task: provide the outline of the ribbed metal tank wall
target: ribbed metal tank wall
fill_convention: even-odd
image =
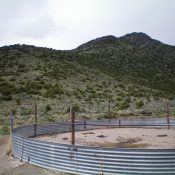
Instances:
[[[113,149],[90,147],[92,148],[81,146],[75,146],[60,144],[51,143],[32,139],[34,127],[34,125],[27,125],[14,129],[12,138],[13,144],[13,152],[15,156],[22,161],[27,162],[31,164],[50,169],[55,170],[62,172],[85,175],[99,174],[112,175],[110,174],[121,175],[154,175],[167,174],[175,175],[175,149],[118,149],[120,148]],[[62,124],[48,124],[38,125],[37,130],[37,135],[58,133],[63,132],[67,132],[70,130],[70,126],[66,123]],[[80,122],[76,130],[83,130],[83,126]],[[86,128],[88,129],[95,128],[90,126]]]

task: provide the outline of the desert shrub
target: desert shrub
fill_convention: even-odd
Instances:
[[[45,97],[50,98],[55,98],[55,95],[53,91],[51,90],[53,89],[47,89],[46,93],[44,95]]]
[[[13,115],[17,113],[17,110],[16,109],[12,109],[11,111]]]
[[[116,100],[117,101],[122,101],[122,98],[121,97],[117,97]]]
[[[72,106],[72,111],[76,112],[80,112],[81,111],[80,107],[77,103]],[[70,111],[70,106],[67,110],[68,114]]]
[[[86,82],[86,79],[85,78],[80,81],[85,82]]]
[[[30,115],[32,112],[32,110],[30,109],[23,109],[20,113],[20,115]]]
[[[160,99],[158,96],[153,96],[153,98],[156,102],[157,101]]]
[[[8,80],[10,81],[14,81],[17,80],[13,77],[12,77]]]
[[[99,96],[95,93],[89,95],[89,99],[97,98]]]
[[[136,106],[137,108],[141,108],[144,104],[143,100],[140,100],[136,102]]]
[[[16,89],[14,85],[10,84],[7,82],[1,82],[0,85],[0,92],[3,94],[1,95],[8,96],[16,92]]]
[[[27,87],[25,86],[19,86],[18,88],[17,86],[16,93],[18,93],[19,94],[23,92],[27,92]]]
[[[128,96],[125,100],[126,103],[130,103],[131,102],[131,98],[129,97]]]
[[[47,118],[47,121],[50,122],[55,122],[56,121],[55,118],[54,118],[50,116],[50,117]]]
[[[48,112],[52,110],[51,106],[48,104],[47,104],[45,108],[45,112]]]
[[[11,101],[12,99],[12,95],[3,95],[1,97],[0,96],[1,100],[7,101]]]
[[[64,90],[62,88],[59,84],[55,84],[52,88],[53,93],[58,94],[64,94]]]
[[[29,94],[34,94],[35,95],[40,94],[39,90],[35,89],[34,89],[28,88],[30,89],[26,89],[26,93]]]
[[[78,92],[74,90],[73,93],[74,96],[78,96],[80,94]]]
[[[13,90],[9,88],[4,88],[6,89],[2,89],[1,92],[4,96],[7,96],[12,94],[13,92]]]
[[[127,99],[125,99],[121,104],[120,102],[119,109],[121,110],[128,109],[126,108],[130,107],[130,101]]]
[[[3,82],[4,80],[1,76],[0,78],[0,82]]]
[[[105,81],[102,82],[102,87],[107,87],[107,82]]]
[[[18,106],[21,105],[21,101],[18,97],[18,99],[16,99],[16,103]]]
[[[120,92],[119,91],[118,96],[122,98],[126,96],[125,95],[124,92]]]
[[[45,97],[50,98],[55,98],[55,95],[59,94],[61,94],[59,95],[64,94],[64,90],[62,88],[59,84],[54,84],[56,85],[49,85],[51,86],[47,85],[43,86],[47,89],[45,95]]]
[[[124,85],[121,83],[120,83],[117,85],[121,88],[124,88]]]
[[[0,135],[9,135],[10,132],[8,126],[3,126],[0,130]]]
[[[145,116],[151,116],[152,114],[152,112],[147,110],[144,110],[139,113]]]
[[[79,95],[75,97],[75,98],[80,100],[81,98],[81,96]]]

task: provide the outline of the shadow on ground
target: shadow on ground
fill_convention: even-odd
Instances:
[[[23,164],[25,165],[22,165],[11,170],[7,172],[2,173],[2,175],[67,175],[69,174],[62,173],[58,173],[47,170],[39,167],[27,164]]]
[[[45,169],[35,166],[28,164],[24,164],[13,158],[13,156],[6,156],[6,152],[8,151],[9,147],[9,136],[0,136],[0,175],[67,175],[69,174],[55,172]]]

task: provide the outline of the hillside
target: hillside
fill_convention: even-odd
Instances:
[[[160,42],[150,38],[150,37],[143,33],[131,33],[119,38],[112,36],[103,37],[89,42],[78,47],[75,51],[75,55],[78,53],[79,57],[75,56],[75,60],[82,64],[92,67],[93,66],[100,69],[101,71],[106,72],[113,76],[116,76],[123,79],[130,80],[138,84],[142,84],[149,87],[163,91],[163,94],[170,95],[175,95],[175,47],[166,45]]]
[[[158,41],[152,39],[144,33],[133,33],[117,38],[114,36],[107,36],[90,41],[73,50],[67,51],[63,51],[26,45],[17,45],[0,47],[0,115],[8,117],[10,109],[20,117],[19,123],[23,120],[33,120],[30,116],[32,112],[35,101],[38,105],[39,113],[43,121],[53,121],[62,120],[70,105],[75,105],[76,109],[84,115],[87,113],[106,113],[109,100],[111,104],[111,110],[114,115],[125,113],[132,115],[137,115],[141,113],[146,114],[152,114],[161,109],[162,100],[166,98],[174,99],[175,91],[175,47],[166,45]]]

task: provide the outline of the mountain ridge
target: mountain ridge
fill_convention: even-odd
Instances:
[[[175,93],[175,47],[166,45],[153,39],[145,34],[141,33],[133,33],[117,38],[111,35],[99,38],[84,44],[84,46],[68,51],[57,50],[49,48],[37,47],[30,45],[15,45],[0,47],[0,114],[7,113],[6,109],[19,109],[20,113],[29,113],[26,106],[30,106],[33,101],[37,101],[41,106],[41,112],[48,114],[52,111],[55,113],[65,113],[70,103],[77,104],[82,111],[105,111],[106,101],[111,100],[111,106],[113,111],[117,113],[120,110],[129,110],[131,113],[145,108],[157,99],[174,99]]]
[[[91,45],[92,44],[99,44],[97,43],[106,41],[106,43],[111,44],[111,43],[113,44],[117,42],[125,42],[125,43],[130,45],[139,47],[145,44],[145,46],[149,46],[150,44],[152,45],[157,44],[161,44],[172,47],[175,47],[175,46],[171,45],[165,44],[155,39],[153,39],[149,36],[146,34],[142,32],[134,32],[127,34],[120,37],[116,37],[113,35],[109,35],[97,38],[89,41],[83,44],[74,49],[81,49]]]

